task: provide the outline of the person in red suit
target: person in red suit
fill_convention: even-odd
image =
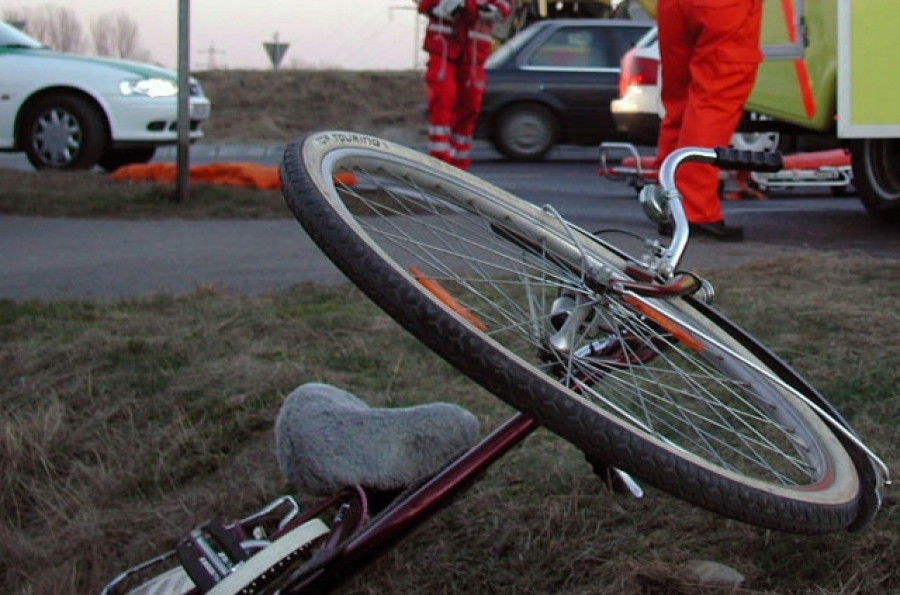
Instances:
[[[481,109],[486,83],[485,62],[495,46],[492,32],[494,25],[507,17],[512,12],[512,0],[468,0],[463,14],[464,24],[460,31],[463,36],[463,48],[457,71],[457,99],[451,133],[451,145],[454,151],[452,163],[461,169],[468,170],[471,160],[471,146],[474,132]]]
[[[428,149],[429,155],[467,170],[471,161],[471,142],[483,99],[485,80],[484,63],[493,48],[492,26],[511,12],[511,0],[420,0],[417,11],[429,17],[423,48],[429,55],[425,76],[429,121],[429,134]]]
[[[658,136],[657,159],[658,165],[675,149],[688,146],[713,147],[728,146],[742,115],[745,102],[753,88],[762,54],[759,45],[762,17],[762,0],[658,0],[657,15],[661,64],[661,97],[665,113]],[[692,232],[726,241],[743,240],[743,228],[725,224],[718,192],[720,171],[711,165],[690,163],[679,169],[677,183],[682,194],[684,207]],[[671,229],[661,225],[660,233],[671,233]]]
[[[425,33],[423,48],[428,54],[425,76],[429,122],[428,137],[428,154],[447,163],[452,162],[453,151],[450,142],[451,133],[457,93],[457,65],[462,54],[461,15],[466,0],[421,0],[418,5],[418,12],[427,16],[429,20]]]

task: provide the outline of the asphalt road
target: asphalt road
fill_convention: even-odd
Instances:
[[[191,291],[207,285],[252,295],[285,288],[299,282],[336,283],[344,280],[340,273],[325,259],[293,219],[257,221],[117,221],[0,216],[0,297],[16,299],[113,298]],[[711,267],[737,265],[748,260],[766,259],[801,249],[848,251],[895,258],[900,257],[900,227],[880,225],[868,217],[856,196],[835,198],[826,190],[784,192],[764,201],[748,200],[724,203],[727,221],[744,225],[748,240],[739,244],[692,241],[683,264],[687,267]],[[590,230],[613,227],[653,235],[655,228],[644,216],[633,189],[623,183],[602,178],[597,173],[596,149],[562,148],[546,164],[520,164],[503,161],[488,149],[479,149],[471,172],[536,204],[551,204],[566,218]],[[192,154],[192,163],[251,159],[265,163],[278,163],[281,153],[280,147],[217,147],[215,152]],[[2,156],[0,167],[13,167],[10,156]],[[159,159],[174,159],[174,154],[162,153]]]

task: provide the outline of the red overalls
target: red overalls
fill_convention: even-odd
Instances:
[[[417,11],[430,17],[423,47],[429,55],[425,76],[428,97],[429,127],[428,151],[430,155],[467,170],[471,161],[471,142],[483,99],[485,80],[484,63],[493,49],[492,27],[495,21],[480,8],[494,6],[496,18],[505,18],[511,11],[511,0],[465,0],[457,18],[445,19],[433,17],[432,10],[441,0],[421,0]]]
[[[728,146],[741,117],[745,103],[754,85],[759,63],[763,60],[759,45],[762,14],[762,0],[658,0],[657,15],[662,75],[661,99],[666,112],[661,124],[657,149],[658,165],[674,149],[687,146],[713,147]],[[717,167],[700,164],[688,164],[679,169],[677,180],[688,220],[693,223],[712,223],[723,220],[718,194],[719,174]]]
[[[512,10],[511,0],[469,0],[466,5],[466,10],[463,16],[465,25],[460,31],[463,37],[463,48],[457,71],[457,96],[451,133],[451,145],[453,149],[452,163],[462,169],[468,170],[471,160],[471,146],[474,132],[480,112],[486,84],[485,62],[493,50],[494,40],[491,32],[496,20],[506,18]],[[492,8],[493,12],[484,11]]]
[[[450,142],[452,124],[457,94],[457,64],[462,52],[462,48],[459,18],[437,18],[431,13],[440,0],[422,0],[418,6],[418,12],[427,15],[429,19],[425,34],[423,49],[429,54],[425,77],[429,123],[428,154],[448,163],[452,162],[453,151]]]

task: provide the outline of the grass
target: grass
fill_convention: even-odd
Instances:
[[[6,593],[35,595],[96,593],[121,570],[168,550],[190,529],[212,517],[230,519],[245,516],[284,493],[295,493],[307,508],[319,500],[297,491],[280,476],[274,456],[273,423],[284,396],[302,382],[328,382],[352,391],[374,406],[401,406],[430,401],[453,401],[476,413],[487,431],[511,412],[406,335],[353,288],[305,285],[252,299],[209,288],[189,294],[114,301],[0,301],[0,560],[0,587]],[[881,514],[864,531],[813,537],[774,533],[728,520],[687,505],[649,488],[641,501],[607,493],[576,448],[541,429],[492,468],[459,499],[345,585],[342,593],[463,593],[672,594],[717,593],[798,595],[900,593],[900,523],[896,493],[889,491]],[[719,308],[753,332],[823,391],[897,475],[900,365],[899,335],[900,262],[813,252],[732,269],[707,270],[720,295]],[[0,214],[125,218],[265,218],[290,216],[279,193],[192,184],[189,202],[177,204],[171,185],[115,182],[98,174],[50,172],[34,173],[0,169]],[[740,587],[700,587],[685,569],[693,559],[725,563],[746,577]]]
[[[189,294],[116,301],[0,301],[0,507],[0,583],[4,592],[25,594],[94,593],[125,568],[167,550],[191,528],[212,517],[228,519],[244,516],[284,493],[296,493],[307,508],[318,500],[294,490],[279,474],[273,452],[273,422],[284,396],[297,385],[310,381],[328,382],[352,391],[375,406],[400,406],[429,401],[452,401],[469,408],[488,430],[508,416],[509,408],[470,383],[404,333],[352,288],[305,285],[253,299],[208,289]],[[709,514],[651,489],[641,501],[606,493],[578,450],[542,429],[489,470],[467,493],[343,587],[344,593],[622,593],[859,594],[900,592],[900,518],[896,494],[890,492],[876,522],[861,532],[811,537],[768,532]],[[900,367],[898,297],[900,293],[900,262],[811,253],[736,269],[707,271],[720,292],[719,308],[748,328],[821,388],[897,475]],[[739,588],[700,587],[684,570],[691,560],[711,560],[733,567],[747,578]]]
[[[203,219],[219,218],[256,219],[291,217],[280,192],[211,184],[191,183],[187,201],[177,203],[175,184],[115,181],[105,174],[84,172],[43,171],[39,172],[0,168],[0,215],[105,218],[154,219],[168,218]]]

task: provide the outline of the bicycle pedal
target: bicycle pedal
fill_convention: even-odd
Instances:
[[[254,514],[229,525],[224,525],[218,521],[210,521],[194,529],[177,544],[176,548],[124,571],[107,584],[100,595],[195,595],[212,591],[239,568],[245,566],[250,557],[265,549],[297,519],[300,509],[299,503],[292,496],[282,496]]]
[[[218,521],[209,521],[201,527],[192,530],[188,537],[181,540],[176,547],[176,556],[191,579],[202,592],[208,591],[232,572],[235,567],[249,558],[249,554],[244,549],[238,539],[233,535]]]

